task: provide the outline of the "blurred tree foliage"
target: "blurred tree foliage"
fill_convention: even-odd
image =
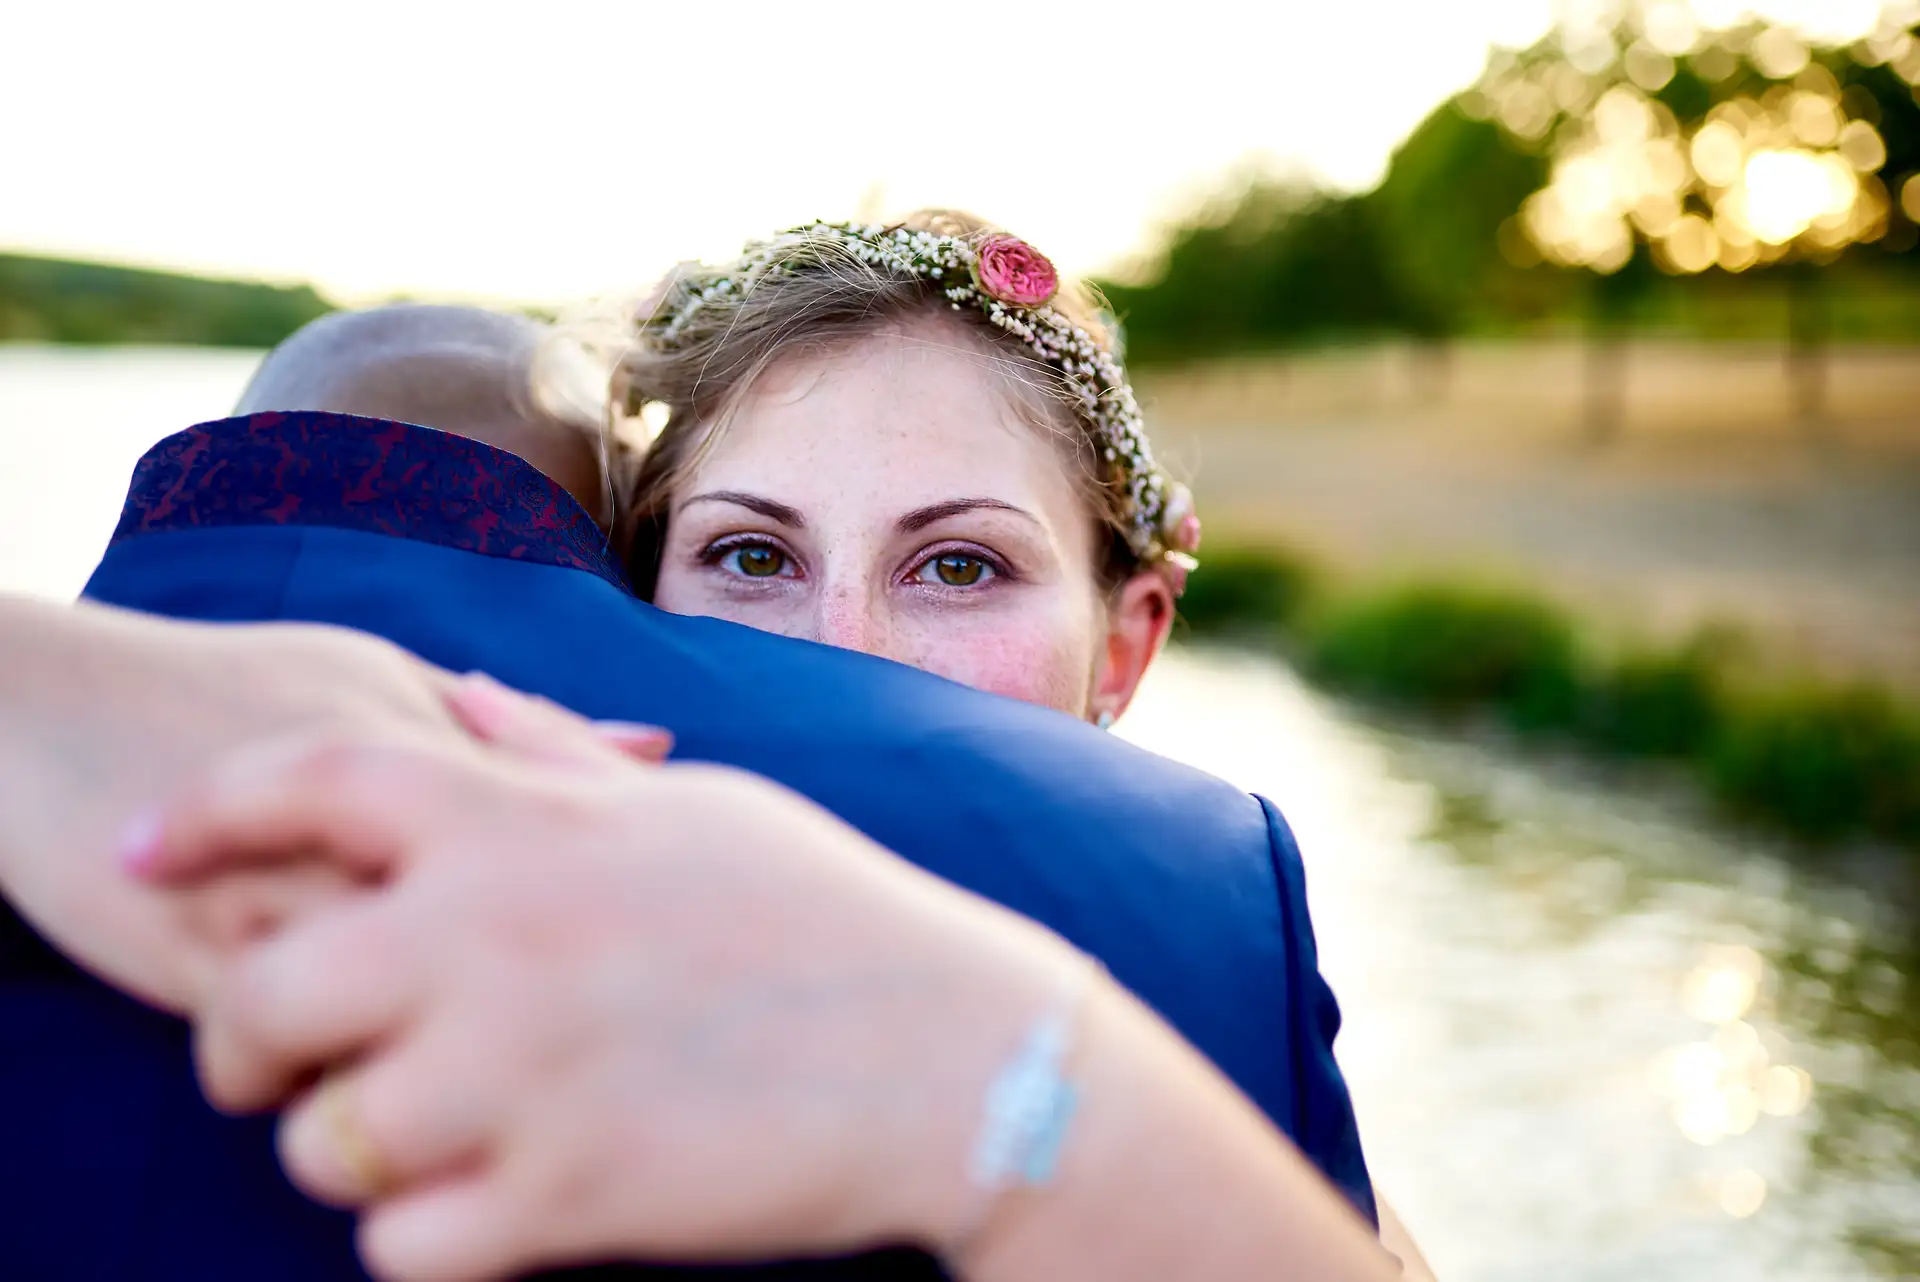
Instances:
[[[1451,101],[1429,116],[1396,151],[1383,184],[1360,200],[1369,208],[1378,248],[1401,287],[1404,327],[1418,334],[1446,334],[1507,316],[1535,315],[1555,305],[1558,283],[1533,278],[1516,267],[1500,244],[1502,225],[1547,176],[1545,159],[1515,146],[1492,121],[1470,119]]]
[[[27,256],[0,255],[0,339],[79,343],[168,343],[263,348],[276,344],[300,326],[332,310],[334,306],[309,287],[281,287],[258,283],[215,280],[155,271]]]
[[[1139,364],[1383,335],[1438,339],[1460,334],[1579,328],[1612,345],[1622,333],[1651,331],[1730,337],[1788,336],[1803,345],[1813,322],[1851,338],[1920,339],[1920,29],[1892,13],[1871,36],[1845,48],[1809,48],[1793,32],[1752,23],[1723,31],[1671,30],[1684,4],[1643,0],[1600,29],[1559,29],[1528,51],[1495,51],[1478,83],[1431,113],[1396,151],[1380,185],[1348,196],[1282,180],[1252,181],[1171,230],[1141,281],[1102,283]],[[1743,237],[1728,217],[1759,206],[1760,179],[1781,173],[1781,152],[1804,173],[1851,164],[1856,199],[1845,210],[1818,211],[1791,233]],[[1724,150],[1729,123],[1738,126],[1731,178],[1700,169],[1702,129]],[[1822,299],[1817,310],[1805,305],[1811,283]]]
[[[1278,182],[1251,186],[1222,216],[1180,227],[1167,246],[1157,279],[1143,287],[1103,284],[1110,304],[1124,320],[1130,353],[1136,360],[1183,359],[1237,349],[1292,343],[1323,334],[1345,335],[1398,327],[1405,309],[1397,281],[1377,254],[1371,211],[1363,201],[1336,197]]]

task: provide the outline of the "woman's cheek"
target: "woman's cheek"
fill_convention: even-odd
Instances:
[[[1089,642],[1045,621],[981,621],[976,625],[957,630],[949,618],[937,633],[916,638],[917,658],[908,661],[939,675],[985,691],[1058,709],[1076,716],[1084,716],[1092,661]]]

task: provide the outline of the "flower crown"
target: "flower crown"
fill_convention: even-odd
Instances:
[[[635,320],[654,343],[670,349],[701,311],[717,301],[743,298],[762,278],[795,275],[830,263],[834,255],[849,254],[862,262],[934,284],[955,310],[977,309],[994,325],[1021,340],[1039,359],[1059,371],[1078,400],[1078,410],[1090,424],[1115,486],[1123,487],[1121,515],[1127,545],[1143,563],[1161,565],[1178,592],[1195,562],[1201,532],[1188,489],[1165,475],[1153,459],[1135,398],[1118,359],[1096,337],[1050,305],[1059,290],[1059,276],[1049,259],[1017,237],[997,233],[973,239],[902,226],[814,222],[747,245],[740,258],[722,270],[703,268],[670,282],[664,297],[656,296]]]

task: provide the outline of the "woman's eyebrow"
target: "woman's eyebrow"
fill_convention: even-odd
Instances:
[[[985,509],[1009,512],[1040,525],[1038,518],[1022,508],[1000,500],[988,498],[965,498],[946,501],[926,506],[904,514],[896,522],[896,529],[902,533],[913,533],[946,518],[971,511]]]
[[[777,523],[796,529],[803,529],[806,525],[805,518],[797,509],[764,497],[745,492],[724,490],[703,493],[687,499],[680,505],[683,509],[699,502],[723,502],[747,508]]]

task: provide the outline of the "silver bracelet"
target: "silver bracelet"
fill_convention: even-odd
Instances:
[[[969,1181],[975,1191],[974,1206],[945,1258],[950,1267],[971,1249],[1010,1190],[1045,1186],[1052,1181],[1079,1099],[1079,1088],[1065,1074],[1087,1000],[1103,967],[1089,956],[1078,965],[1069,986],[1054,1006],[1035,1020],[1017,1048],[989,1084],[969,1163]]]

